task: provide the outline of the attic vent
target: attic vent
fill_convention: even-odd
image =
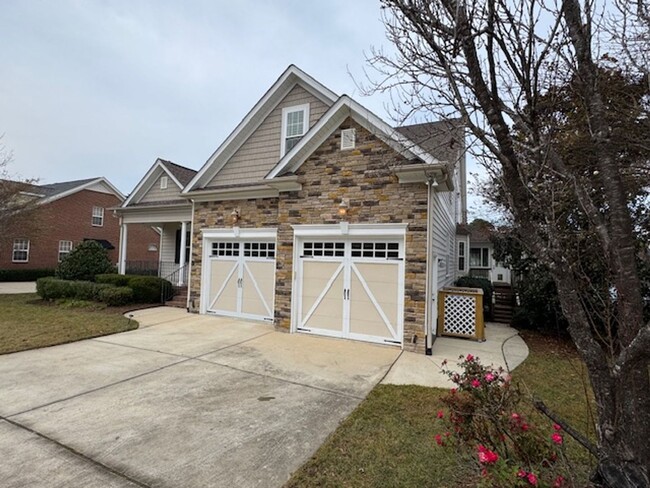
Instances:
[[[356,133],[354,128],[349,129],[345,129],[341,131],[341,150],[349,150],[355,148],[356,137]]]
[[[168,177],[166,176],[162,176],[160,180],[160,189],[167,189],[168,185]]]

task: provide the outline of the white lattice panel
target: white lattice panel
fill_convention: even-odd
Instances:
[[[464,295],[445,295],[444,300],[444,333],[472,336],[476,336],[476,319],[475,315],[476,309],[476,297]]]

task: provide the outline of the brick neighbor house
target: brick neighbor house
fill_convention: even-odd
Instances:
[[[36,199],[36,206],[22,217],[0,232],[0,269],[5,270],[32,269],[54,269],[62,257],[68,253],[79,243],[85,240],[96,240],[106,248],[113,263],[118,261],[118,248],[120,237],[120,220],[111,209],[120,205],[125,198],[107,179],[96,178],[43,185],[21,185],[23,197]],[[146,262],[158,262],[159,233],[150,226],[141,225],[134,228],[129,243],[129,250],[134,259]]]
[[[280,330],[388,344],[419,351],[430,348],[435,332],[437,290],[452,283],[457,274],[456,225],[464,222],[466,213],[466,188],[463,127],[456,121],[392,127],[346,95],[339,96],[296,67],[291,65],[278,79],[197,172],[158,159],[118,211],[123,220],[122,245],[127,247],[133,224],[152,223],[163,229],[161,256],[174,256],[180,284],[188,285],[185,304],[193,312],[265,321]],[[133,256],[122,251],[119,270],[125,273]]]

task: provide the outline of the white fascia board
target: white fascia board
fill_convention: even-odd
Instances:
[[[271,179],[288,171],[294,171],[301,166],[304,162],[313,152],[318,147],[325,141],[347,116],[351,116],[354,120],[402,155],[408,159],[419,158],[426,163],[433,164],[439,163],[435,158],[391,127],[371,112],[346,95],[343,95],[321,118],[290,152],[285,155],[279,162],[267,175],[264,179]]]
[[[129,211],[120,214],[123,223],[135,223],[154,224],[174,222],[192,221],[192,209],[191,205],[181,207],[161,208],[135,208]]]
[[[350,224],[346,222],[342,222],[338,224],[318,224],[292,225],[295,237],[337,237],[341,236],[360,237],[384,237],[405,236],[408,223],[369,224]]]
[[[41,205],[47,204],[52,202],[66,197],[76,193],[92,186],[96,184],[102,184],[109,189],[111,193],[112,193],[121,200],[124,200],[125,196],[104,177],[100,177],[78,186],[61,193],[56,194],[50,197],[42,199],[38,203]]]
[[[122,207],[125,207],[132,203],[137,203],[142,196],[147,193],[154,183],[161,171],[170,177],[174,183],[178,186],[179,190],[183,190],[183,186],[177,179],[165,166],[158,158],[138,184],[122,204]]]
[[[230,188],[207,190],[198,190],[185,195],[186,198],[190,198],[197,202],[232,200],[238,200],[260,198],[273,198],[279,196],[279,190],[266,185],[261,186],[251,186],[235,188]]]
[[[232,154],[237,150],[262,122],[267,115],[274,109],[295,84],[301,84],[313,95],[329,105],[334,103],[337,98],[336,94],[295,66],[291,64],[287,69],[266,92],[263,96],[247,114],[221,145],[214,152],[195,176],[188,184],[182,192],[184,194],[188,193],[200,183],[205,181],[203,176],[214,177],[227,161]],[[216,162],[221,159],[221,166]]]

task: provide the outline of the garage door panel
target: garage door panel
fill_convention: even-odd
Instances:
[[[355,263],[355,266],[375,300],[380,306],[393,327],[398,323],[400,298],[399,284],[400,266],[395,263]]]
[[[387,337],[391,339],[395,339],[395,328],[389,317],[388,318],[382,304],[377,302],[374,296],[363,285],[361,280],[354,271],[350,280],[350,333],[378,337]]]
[[[263,315],[272,315],[272,311],[275,285],[275,261],[245,261],[245,267],[247,276],[244,280],[244,300],[246,300],[248,295],[258,295],[265,305],[266,311]],[[257,286],[249,286],[253,284]]]
[[[339,270],[336,275],[330,286],[325,288],[330,280],[323,286],[320,287],[319,296],[315,298],[309,308],[303,307],[302,312],[303,316],[301,321],[304,328],[315,328],[341,332],[343,321],[343,306],[342,299],[344,287],[344,278],[343,273]]]
[[[329,282],[334,276],[336,272],[340,273],[341,263],[332,262],[303,261],[302,296],[302,310],[301,323],[302,323],[318,298],[322,295]],[[339,300],[342,295],[343,285],[341,280],[338,284],[332,283],[332,285],[338,286],[340,291]]]
[[[212,260],[211,265],[210,302],[208,309],[214,311],[220,311],[233,313],[237,312],[238,289],[238,275],[237,270],[238,266],[237,262],[216,260]]]

